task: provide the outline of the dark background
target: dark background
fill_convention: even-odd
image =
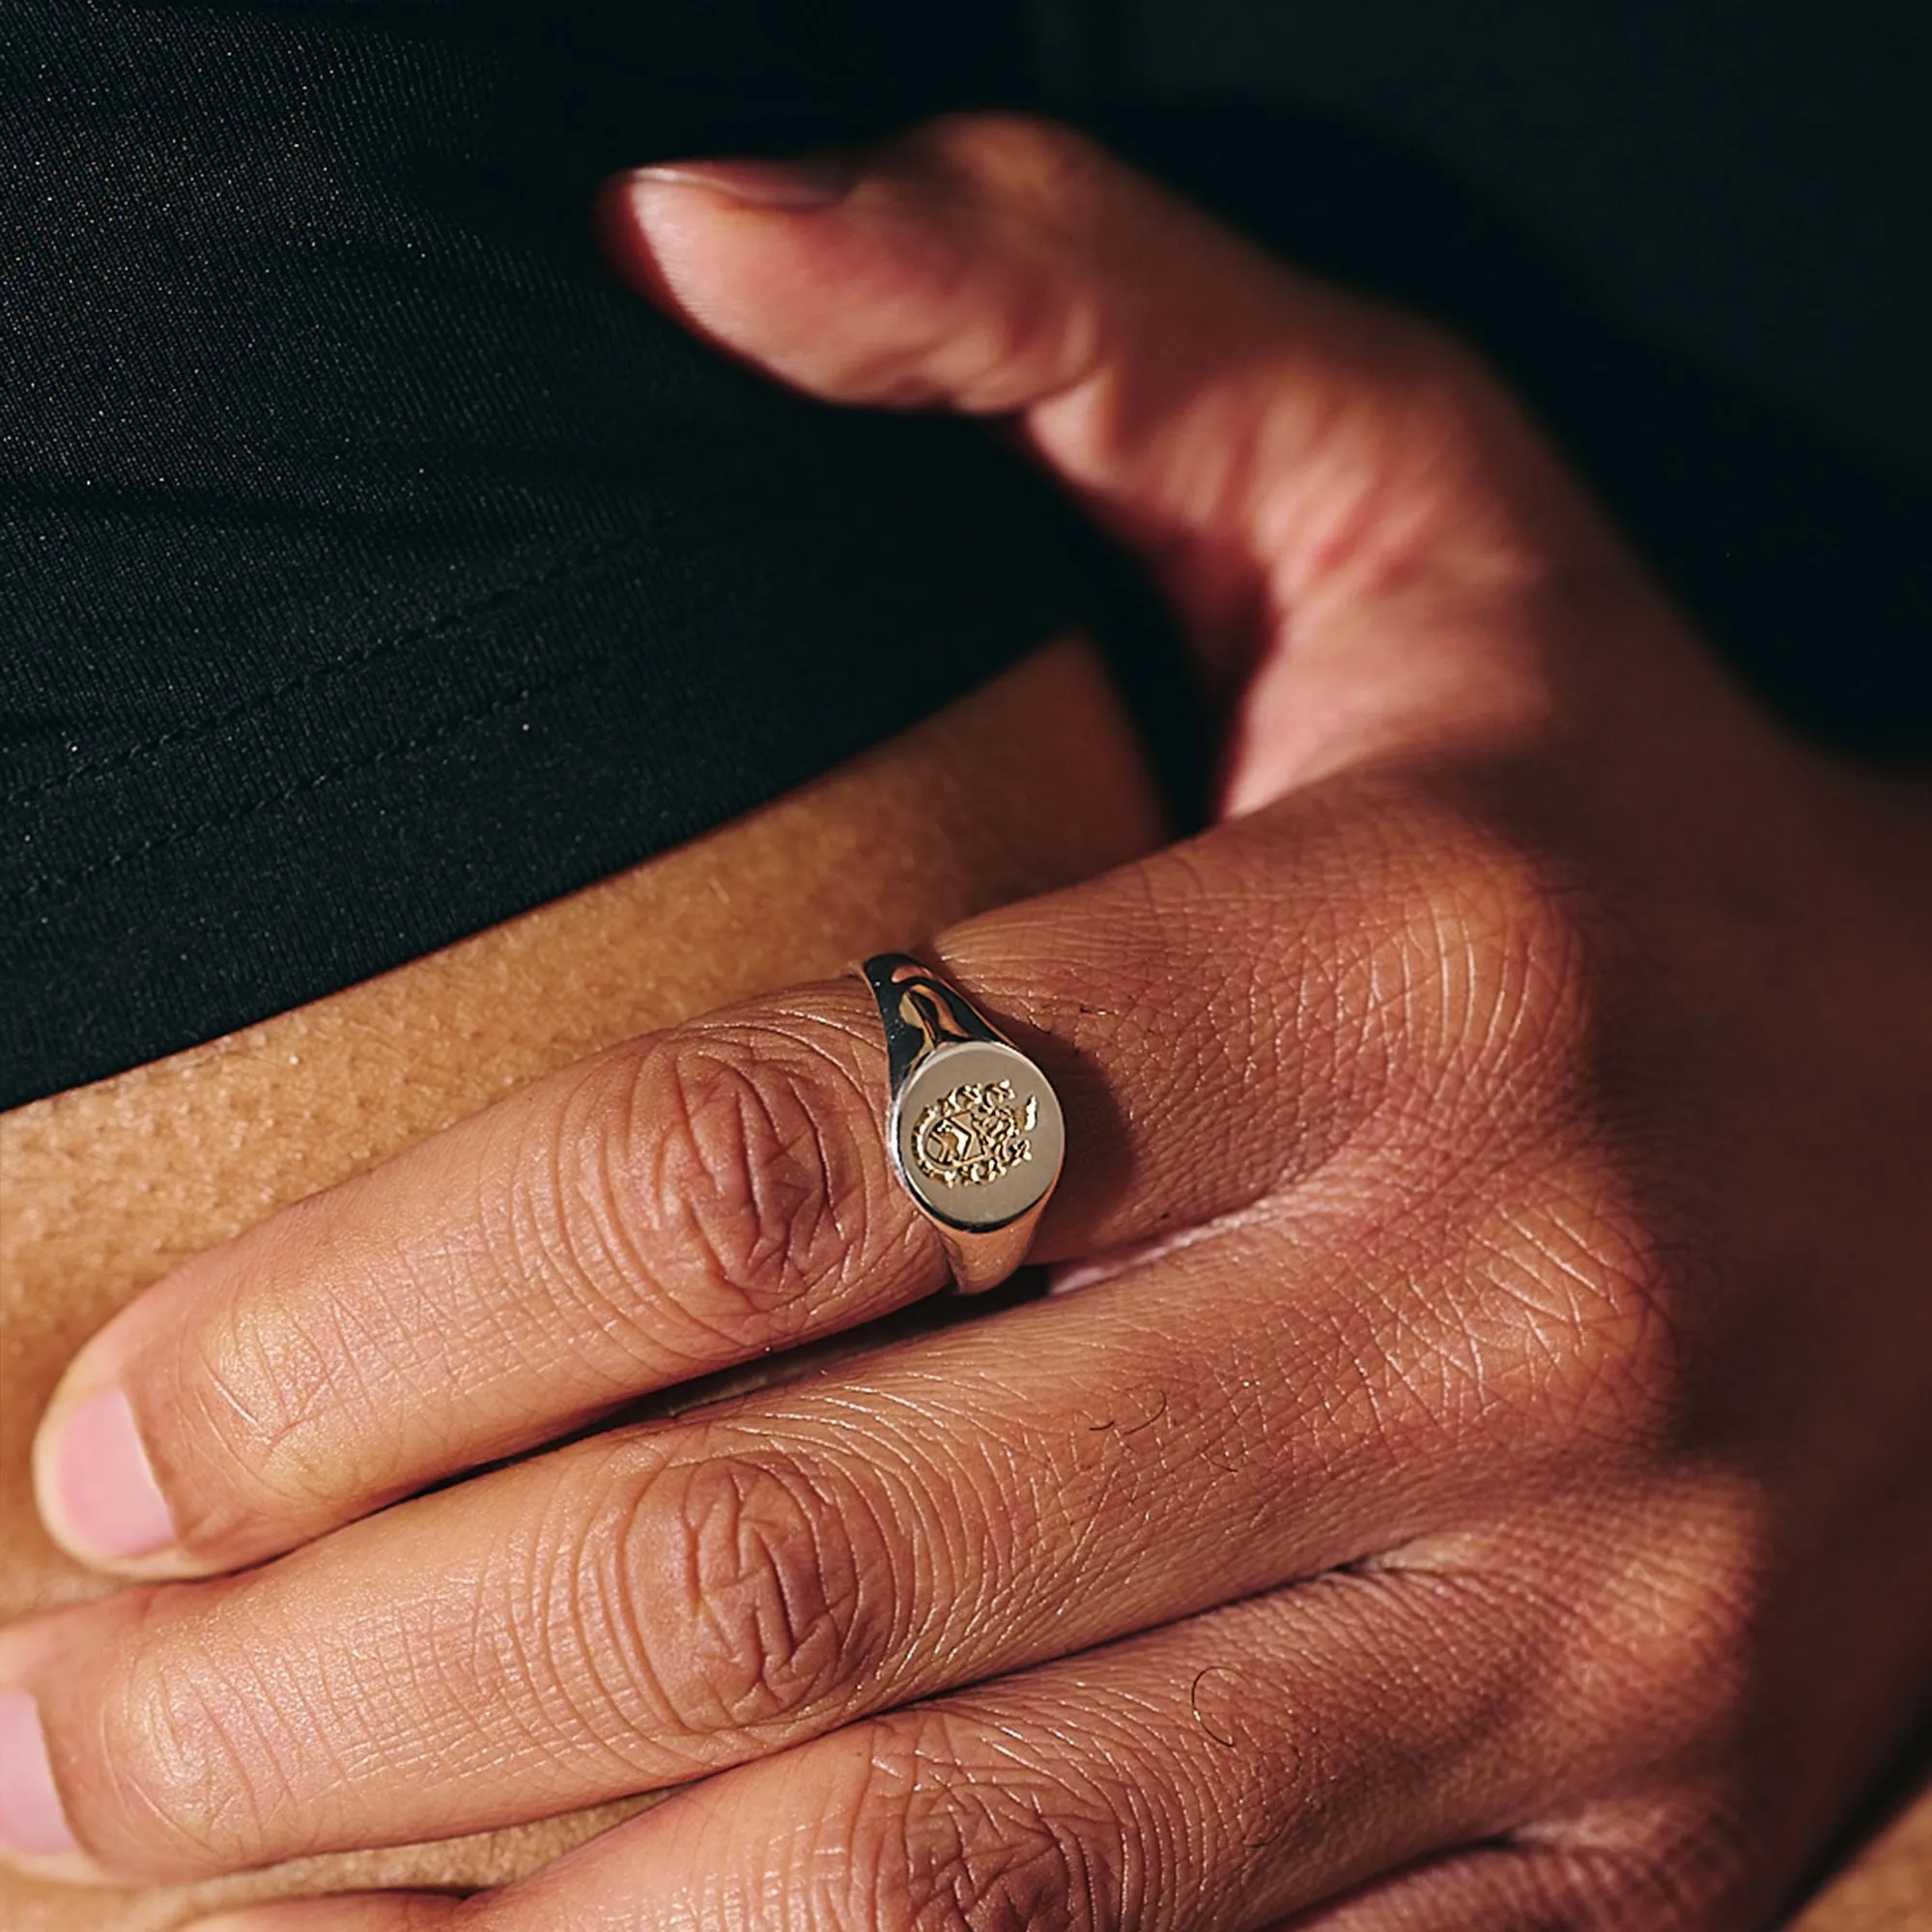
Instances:
[[[1776,704],[1819,735],[1874,752],[1932,750],[1932,8],[1898,0],[1034,0],[1031,28],[1037,70],[1051,97],[1305,261],[1434,310],[1477,338],[1523,387],[1723,647]]]
[[[348,984],[637,863],[881,741],[1076,618],[1106,639],[1181,810],[1199,794],[1201,738],[1151,598],[1045,487],[963,423],[821,411],[726,363],[614,284],[591,244],[589,212],[604,175],[647,160],[864,140],[943,106],[1046,105],[1071,115],[1301,263],[1435,313],[1475,340],[1525,394],[1741,675],[1800,728],[1863,756],[1932,753],[1932,391],[1923,352],[1932,339],[1932,7],[1919,0],[0,0],[0,1106],[110,1074]]]

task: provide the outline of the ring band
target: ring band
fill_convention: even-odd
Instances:
[[[1003,1283],[1024,1262],[1041,1213],[1060,1176],[1065,1145],[1064,1119],[1058,1098],[1041,1068],[999,1034],[961,993],[910,955],[889,953],[867,958],[858,970],[877,1000],[888,1047],[891,1097],[887,1143],[895,1174],[918,1208],[936,1227],[961,1293],[982,1293]]]

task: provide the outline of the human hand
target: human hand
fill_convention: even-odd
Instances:
[[[0,1674],[33,1693],[71,1830],[99,1868],[157,1880],[503,1823],[735,1767],[503,1893],[276,1908],[277,1932],[583,1932],[619,1925],[1126,1927],[1629,1925],[1728,1929],[1768,1916],[1926,1698],[1932,1579],[1932,1244],[1918,1202],[1932,1156],[1932,923],[1909,891],[1932,845],[1924,810],[1788,743],[1737,697],[1480,368],[1423,327],[1301,282],[1063,132],[1000,120],[946,123],[880,154],[851,186],[757,171],[629,185],[612,209],[627,270],[720,342],[818,394],[1001,415],[1158,575],[1231,710],[1223,823],[1140,866],[952,930],[930,952],[1052,1072],[1068,1113],[1068,1170],[1036,1250],[1084,1288],[696,1414],[595,1436],[370,1516],[428,1483],[556,1437],[630,1396],[864,1321],[939,1285],[940,1254],[886,1171],[878,1023],[857,982],[805,988],[601,1056],[293,1210],[162,1281],[82,1353],[43,1433],[43,1507],[70,1547],[145,1577],[248,1573],[134,1590],[8,1634]],[[167,1501],[104,1476],[129,1412]],[[15,1770],[0,1821],[32,1811]]]

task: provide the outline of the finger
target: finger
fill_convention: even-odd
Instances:
[[[561,1434],[631,1396],[862,1321],[933,1290],[947,1278],[940,1250],[889,1174],[883,1142],[884,1047],[863,988],[834,984],[623,1046],[564,1070],[347,1183],[300,1203],[173,1272],[109,1323],[70,1365],[38,1435],[35,1469],[43,1518],[59,1540],[81,1557],[138,1576],[189,1575],[257,1560],[454,1471]]]
[[[859,157],[845,190],[829,199],[773,193],[787,178],[769,164],[680,164],[625,178],[608,193],[603,224],[617,270],[717,341],[810,392],[843,401],[949,408],[1015,417],[1040,459],[1158,575],[1221,687],[1247,678],[1246,712],[1265,727],[1270,761],[1235,781],[1244,810],[1316,765],[1333,734],[1357,744],[1385,710],[1417,726],[1486,695],[1470,681],[1485,670],[1513,690],[1526,671],[1506,639],[1466,621],[1468,603],[1512,604],[1548,578],[1550,556],[1590,556],[1603,543],[1556,466],[1473,358],[1423,325],[1301,277],[1067,129],[1008,115],[947,119]],[[1369,641],[1361,615],[1381,606],[1406,612],[1399,635]]]
[[[1505,1831],[1564,1788],[1561,1759],[1524,1719],[1525,1693],[1508,1637],[1508,1607],[1471,1577],[1328,1577],[1110,1649],[866,1723],[684,1793],[519,1886],[470,1903],[464,1919],[472,1932],[641,1932],[724,1924],[753,1932],[845,1932],[845,1927],[1021,1927],[1045,1932],[1246,1932],[1351,1889],[1405,1861]],[[288,1932],[338,1932],[325,1912]]]
[[[449,1932],[468,1914],[463,1901],[434,1894],[374,1893],[360,1896],[291,1901],[254,1907],[193,1921],[184,1932]]]
[[[1764,1923],[1777,1893],[1733,1867],[1720,1873],[1704,1847],[1648,1825],[1620,1823],[1609,1842],[1575,1849],[1532,1842],[1493,1845],[1445,1856],[1295,1917],[1273,1932],[1572,1932],[1572,1928],[1742,1926]]]
[[[1325,1260],[1339,1231],[1331,1212],[1298,1232],[1244,1229],[1070,1298],[1040,1304],[698,1420],[596,1439],[390,1512],[241,1578],[107,1599],[8,1635],[0,1674],[33,1693],[72,1833],[107,1870],[177,1880],[337,1848],[440,1837],[582,1806],[778,1750],[867,1713],[1071,1652],[1391,1547],[1459,1519],[1483,1469],[1505,1464],[1519,1507],[1563,1481],[1563,1457],[1524,1457],[1520,1415],[1557,1395],[1552,1358],[1575,1394],[1604,1382],[1602,1350],[1551,1350],[1548,1327],[1518,1320],[1466,1333],[1439,1278],[1378,1292],[1419,1242],[1413,1229],[1361,1243],[1359,1276]]]
[[[1695,1846],[1598,1848],[1584,1851],[1508,1843],[1444,1854],[1277,1921],[1268,1932],[1573,1932],[1574,1927],[1619,1923],[1649,1928],[1702,1923],[1736,1925],[1755,1922],[1736,1874],[1720,1885],[1703,1880]],[[186,1932],[443,1932],[460,1920],[476,1932],[498,1932],[498,1904],[483,1897],[465,1910],[454,1901],[417,1894],[327,1899],[254,1910],[195,1923]],[[592,1900],[561,1907],[557,1932],[608,1932],[616,1901]],[[1088,1911],[1088,1900],[1070,1887],[1063,1913],[1027,1923],[1088,1932],[1124,1921]],[[938,1914],[920,1920],[876,1910],[857,1920],[830,1920],[841,1929],[850,1921],[879,1927],[970,1925],[950,1898]],[[788,1921],[781,1904],[735,1922],[746,1932],[824,1924],[802,1915]],[[1237,1910],[1221,1918],[1173,1921],[1211,1932],[1236,1932],[1255,1921]],[[588,1892],[587,1879],[573,1888]]]
[[[41,1508],[55,1536],[80,1556],[137,1575],[189,1575],[258,1560],[453,1472],[554,1437],[624,1399],[851,1325],[926,1293],[946,1278],[939,1247],[892,1177],[883,1145],[887,1083],[878,1017],[856,980],[803,990],[620,1048],[551,1079],[184,1266],[113,1321],[70,1368],[36,1444]],[[1245,1207],[1328,1159],[1390,1090],[1389,1026],[1416,1023],[1418,1094],[1440,1070],[1425,1042],[1461,1037],[1468,1016],[1424,1010],[1436,992],[1464,1000],[1467,965],[1435,957],[1463,920],[1498,917],[1496,866],[1435,809],[1389,797],[1369,816],[1323,810],[1235,826],[1087,887],[960,927],[940,943],[969,991],[1017,1029],[1061,1091],[1068,1122],[1069,1170],[1040,1236],[1042,1260],[1169,1233]],[[1476,1000],[1517,999],[1536,979],[1472,989]]]

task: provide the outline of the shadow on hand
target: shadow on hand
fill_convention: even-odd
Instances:
[[[1932,751],[1932,484],[1853,449],[1620,325],[1564,263],[1430,156],[1330,113],[1256,99],[1178,97],[1094,110],[1086,123],[1113,146],[1308,269],[1435,316],[1477,344],[1527,398],[1615,515],[1740,672],[1775,709],[1814,736],[1855,751],[1893,755]]]

